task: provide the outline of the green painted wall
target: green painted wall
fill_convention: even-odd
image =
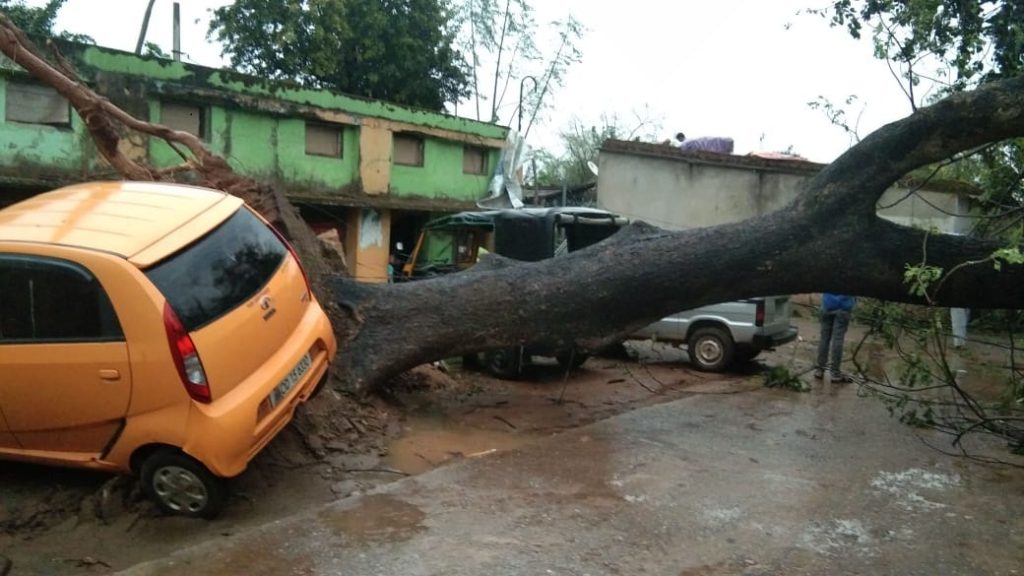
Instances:
[[[292,191],[328,197],[334,194],[359,193],[360,126],[346,124],[343,129],[343,153],[340,159],[305,154],[305,123],[312,110],[337,111],[350,115],[358,124],[365,118],[375,118],[419,127],[444,130],[476,138],[503,140],[508,131],[502,126],[330,92],[267,84],[239,74],[90,46],[70,44],[60,46],[66,55],[102,94],[105,88],[115,102],[154,122],[161,122],[161,101],[202,103],[205,107],[206,141],[212,152],[224,155],[238,171],[255,178],[277,178]],[[98,157],[80,118],[73,113],[71,130],[4,122],[0,113],[0,147],[6,151],[0,159],[1,177],[16,177],[19,172],[46,171],[48,180],[74,181],[114,174]],[[389,195],[399,197],[471,202],[487,195],[487,186],[501,152],[491,149],[486,175],[462,174],[463,142],[425,135],[425,165],[421,167],[392,166]],[[180,155],[160,139],[151,139],[148,144],[149,161],[158,168],[182,164]],[[5,76],[20,73],[0,65],[0,89]]]
[[[239,110],[230,110],[215,106],[207,109],[208,144],[214,151],[224,155],[235,169],[244,174],[255,177],[275,177],[295,187],[314,190],[337,189],[352,184],[357,177],[359,157],[358,127],[343,126],[342,158],[333,158],[305,154],[305,119],[280,118]],[[150,158],[154,165],[165,167],[180,163],[180,156],[161,140],[150,140]],[[149,116],[159,123],[160,100],[151,100]]]
[[[217,88],[239,94],[274,98],[278,100],[346,111],[357,116],[367,116],[468,133],[490,138],[504,139],[507,133],[506,128],[492,124],[384,102],[351,96],[325,90],[316,90],[263,83],[256,78],[229,71],[190,65],[152,57],[139,57],[134,54],[96,46],[69,44],[64,51],[88,66],[101,70],[141,76],[156,80],[171,80]]]
[[[280,176],[288,182],[307,183],[311,186],[321,186],[329,188],[340,188],[355,182],[359,168],[359,135],[357,127],[345,126],[343,130],[342,158],[333,158],[305,154],[305,119],[281,119],[278,124],[277,148],[280,159]]]
[[[247,174],[255,176],[259,175],[264,176],[276,174],[279,166],[278,159],[280,148],[278,144],[279,123],[277,119],[264,115],[260,115],[238,110],[223,110],[224,125],[217,137],[224,142],[224,152],[235,169]]]
[[[80,145],[84,137],[88,137],[84,132],[84,126],[78,116],[72,113],[70,128],[59,128],[50,126],[10,122],[6,122],[6,103],[7,79],[0,75],[0,166],[11,169],[13,176],[28,178],[43,170],[52,170],[81,172],[90,164],[95,152],[90,148],[84,148]]]
[[[428,196],[436,198],[442,197],[454,200],[472,201],[485,197],[489,181],[501,153],[495,149],[490,155],[487,162],[487,173],[483,175],[463,174],[464,143],[425,137],[424,148],[424,165],[420,167],[397,165],[392,166],[390,192],[397,196]]]
[[[204,140],[211,151],[220,154],[226,154],[225,145],[229,138],[227,122],[226,121],[228,114],[223,108],[209,106],[206,110],[206,136]],[[149,143],[150,162],[157,167],[165,167],[182,164],[181,156],[162,140],[150,138]],[[162,122],[160,98],[149,99],[149,116],[152,122],[158,123]],[[176,102],[187,102],[186,100],[172,99]],[[182,151],[188,151],[181,147]]]

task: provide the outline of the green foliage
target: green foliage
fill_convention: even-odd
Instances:
[[[617,114],[602,114],[599,124],[588,126],[577,118],[572,119],[567,127],[558,133],[562,152],[556,155],[550,151],[541,151],[537,153],[538,172],[535,176],[537,185],[546,186],[576,185],[595,181],[596,177],[588,166],[588,161],[597,165],[600,146],[608,139],[636,140],[652,141],[661,129],[660,121],[651,117],[647,109],[640,111],[634,111],[632,121],[628,124],[620,119]]]
[[[1024,435],[1024,381],[1013,350],[1002,350],[999,344],[987,348],[979,339],[973,342],[977,355],[966,348],[954,352],[948,348],[949,336],[949,309],[867,301],[863,299],[858,306],[870,320],[866,346],[872,370],[861,368],[860,345],[852,360],[862,374],[873,373],[865,380],[862,391],[882,399],[891,415],[907,425],[935,430],[951,435],[954,445],[966,450],[961,444],[962,437],[972,434],[990,435],[1011,441],[1011,451]],[[983,340],[991,340],[997,334],[989,334]]]
[[[547,96],[563,84],[567,70],[582,58],[577,45],[584,32],[582,25],[572,15],[543,27],[535,21],[533,8],[528,0],[457,0],[456,16],[460,31],[457,45],[466,55],[472,70],[472,97],[477,119],[491,121],[519,127],[520,120],[526,120],[522,127],[525,134],[547,106]],[[538,48],[538,41],[555,49],[545,53]],[[486,109],[481,106],[485,101],[491,104]]]
[[[762,374],[763,378],[763,386],[770,388],[783,388],[799,392],[809,392],[812,388],[811,384],[806,381],[801,377],[806,371],[800,372],[796,372],[794,368],[799,347],[795,345],[791,346],[792,352],[786,365],[775,365],[767,367]]]
[[[523,69],[540,60],[540,53],[535,44],[537,24],[533,15],[533,9],[527,0],[462,0],[455,12],[462,32],[458,39],[458,46],[468,56],[472,70],[472,96],[475,100],[476,119],[499,122],[499,110],[510,90],[518,88],[515,84],[528,73]],[[490,108],[486,116],[481,109],[481,102],[490,101]]]
[[[13,23],[28,35],[35,38],[56,37],[68,40],[91,43],[92,39],[86,35],[63,33],[55,33],[54,28],[57,15],[61,7],[65,4],[67,0],[49,0],[41,7],[30,7],[26,5],[24,0],[0,0],[0,11],[11,19]]]
[[[923,178],[931,178],[969,183],[982,191],[982,196],[974,198],[975,204],[986,217],[975,220],[972,235],[1015,243],[1021,241],[1021,227],[1020,214],[1024,205],[1024,139],[1015,139],[992,144],[974,152],[954,159],[938,167],[921,170],[919,176]]]
[[[851,120],[848,116],[846,108],[857,104],[859,98],[855,95],[849,95],[845,100],[845,107],[834,104],[826,96],[819,95],[816,100],[807,103],[808,107],[813,110],[820,110],[825,114],[830,123],[844,131],[850,139],[850,144],[855,144],[859,142],[861,138],[859,134],[859,124],[860,116],[864,110],[863,105],[856,119]]]
[[[874,55],[888,64],[913,109],[949,94],[973,88],[986,81],[1017,76],[1024,72],[1024,0],[831,0],[826,8],[806,11],[827,19],[833,26],[843,27],[854,39],[870,33],[874,46]],[[989,145],[957,156],[936,166],[922,168],[914,176],[924,181],[935,179],[968,182],[984,192],[976,204],[985,217],[977,220],[971,234],[989,238],[1002,238],[1007,231],[1021,226],[1020,216],[1024,207],[1024,140],[1016,139]],[[824,111],[832,123],[851,133],[844,109],[820,98],[810,106]]]
[[[1001,331],[1005,330],[1017,335],[1017,345],[1024,348],[1024,339],[1020,338],[1024,335],[1024,310],[1008,309],[972,309],[971,324],[983,330],[990,331]]]
[[[167,59],[171,59],[171,55],[163,51],[160,46],[155,43],[148,41],[144,42],[144,55],[149,56]]]
[[[811,389],[811,385],[802,379],[799,375],[795,374],[786,366],[771,366],[766,369],[763,374],[764,382],[764,387],[775,388],[783,388],[792,390],[798,392],[809,392]]]
[[[1000,399],[1000,407],[1002,413],[1007,414],[1024,406],[1024,376],[1016,372],[1010,372],[1006,382],[1006,387],[1004,393]]]
[[[577,119],[573,119],[567,128],[559,133],[563,152],[559,157],[547,151],[538,152],[538,161],[540,168],[536,177],[537,183],[543,186],[557,186],[564,183],[570,185],[596,181],[596,177],[588,167],[588,162],[597,163],[599,148],[606,139],[619,137],[619,128],[613,125],[591,126],[587,127]]]
[[[30,36],[39,37],[45,37],[52,36],[57,14],[67,0],[49,0],[43,7],[35,8],[26,6],[24,0],[0,0],[0,11],[7,15],[20,29]]]
[[[931,428],[935,426],[936,420],[936,415],[932,406],[926,404],[923,406],[910,408],[903,411],[898,418],[901,423],[918,428]]]
[[[1024,34],[1020,25],[1024,20],[1024,3],[1018,0],[835,0],[828,8],[810,11],[830,19],[832,25],[845,27],[851,36],[859,39],[866,28],[871,30],[877,57],[907,64],[912,67],[928,56],[948,65],[950,71],[948,80],[951,90],[961,90],[976,81],[1015,76],[1024,72]],[[911,72],[908,76],[910,84],[916,84],[920,78]]]
[[[928,297],[928,289],[943,276],[943,268],[922,264],[914,265],[906,264],[904,274],[904,283],[909,285],[909,290],[911,294],[919,297]]]
[[[992,254],[994,268],[1001,271],[1003,263],[1020,265],[1020,264],[1024,263],[1024,256],[1018,246],[1011,246],[998,249]]]
[[[854,322],[866,326],[873,336],[882,340],[885,346],[889,348],[895,347],[898,341],[906,332],[919,333],[928,329],[931,324],[931,316],[926,308],[914,306],[908,306],[898,303],[867,298],[858,298],[858,304],[854,309],[852,314]]]
[[[931,386],[936,383],[923,356],[917,352],[908,352],[903,357],[904,362],[901,370],[898,374],[898,381],[899,385],[909,390],[919,389]],[[927,336],[926,331],[909,331],[910,336],[916,346],[915,350],[920,350],[927,344]]]
[[[456,32],[446,0],[239,0],[214,11],[208,36],[222,42],[233,67],[269,79],[294,81],[309,87],[335,90],[355,95],[437,110],[468,95],[467,69],[462,56],[454,46]]]

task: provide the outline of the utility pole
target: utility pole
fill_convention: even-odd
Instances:
[[[149,0],[144,16],[135,51],[136,55],[141,55],[145,41],[145,37],[147,33],[150,19],[155,0]]]
[[[173,7],[173,51],[172,56],[175,61],[180,61],[182,52],[181,51],[180,26],[180,2],[174,2]]]

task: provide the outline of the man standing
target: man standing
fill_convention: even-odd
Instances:
[[[845,335],[849,323],[850,315],[855,303],[855,298],[847,295],[828,293],[824,293],[822,297],[822,308],[820,321],[821,331],[814,373],[816,379],[823,379],[826,363],[831,349],[830,381],[834,383],[851,382],[850,378],[840,371]]]

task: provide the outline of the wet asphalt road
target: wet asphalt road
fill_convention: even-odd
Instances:
[[[592,426],[545,438],[515,450],[470,459],[244,533],[224,536],[162,560],[134,567],[125,573],[153,575],[288,574],[403,575],[672,575],[676,576],[861,574],[868,575],[1024,575],[1024,471],[986,467],[942,455],[924,444],[912,430],[889,418],[879,401],[858,397],[856,385],[820,385],[809,394],[764,389],[708,384],[688,398],[621,415]]]

